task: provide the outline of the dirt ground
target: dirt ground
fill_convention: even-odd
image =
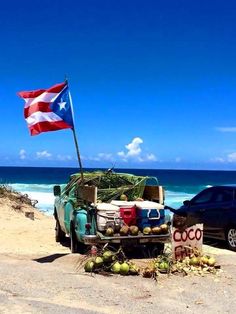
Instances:
[[[222,269],[217,275],[210,274],[203,276],[190,275],[185,277],[178,275],[159,275],[157,282],[152,279],[147,279],[140,276],[123,276],[115,275],[109,276],[84,274],[83,269],[76,270],[78,264],[84,257],[78,254],[70,254],[69,248],[54,242],[54,217],[48,217],[34,210],[34,220],[25,217],[25,212],[33,210],[24,204],[19,210],[13,208],[14,204],[7,199],[0,198],[0,216],[1,226],[0,249],[0,313],[118,313],[236,313],[236,301],[234,297],[236,293],[236,253],[214,246],[204,245],[204,252],[209,253],[215,256]],[[141,265],[147,261],[140,260]]]

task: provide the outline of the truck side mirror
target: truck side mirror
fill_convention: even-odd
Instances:
[[[61,187],[59,185],[55,185],[53,188],[54,196],[60,196],[61,194]]]

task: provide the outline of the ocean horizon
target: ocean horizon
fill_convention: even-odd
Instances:
[[[165,204],[174,208],[179,208],[185,199],[190,199],[204,188],[215,185],[230,184],[236,184],[236,171],[224,170],[191,170],[157,169],[133,169],[123,168],[121,169],[114,169],[115,172],[131,173],[137,175],[150,176],[154,176],[158,178],[159,184],[163,186],[165,190]],[[13,166],[11,167],[0,167],[0,184],[5,184],[9,186],[13,189],[23,194],[27,194],[32,199],[38,201],[37,208],[51,216],[53,212],[53,205],[54,201],[53,188],[54,184],[62,184],[68,182],[70,174],[78,172],[79,168],[47,167],[21,167]],[[84,171],[103,170],[105,168],[85,168]]]

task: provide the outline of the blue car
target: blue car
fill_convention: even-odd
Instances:
[[[202,191],[190,200],[183,201],[183,205],[178,210],[174,210],[174,213],[181,216],[185,216],[187,225],[198,223],[204,223],[204,237],[226,241],[226,242],[230,250],[236,251],[236,185],[228,185],[226,186],[216,186],[208,188]]]

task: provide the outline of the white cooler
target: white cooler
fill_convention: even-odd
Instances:
[[[110,203],[98,203],[96,209],[97,207],[97,227],[99,231],[105,231],[108,226],[112,226],[115,230],[115,228],[120,226],[120,210],[119,206],[114,205]]]

